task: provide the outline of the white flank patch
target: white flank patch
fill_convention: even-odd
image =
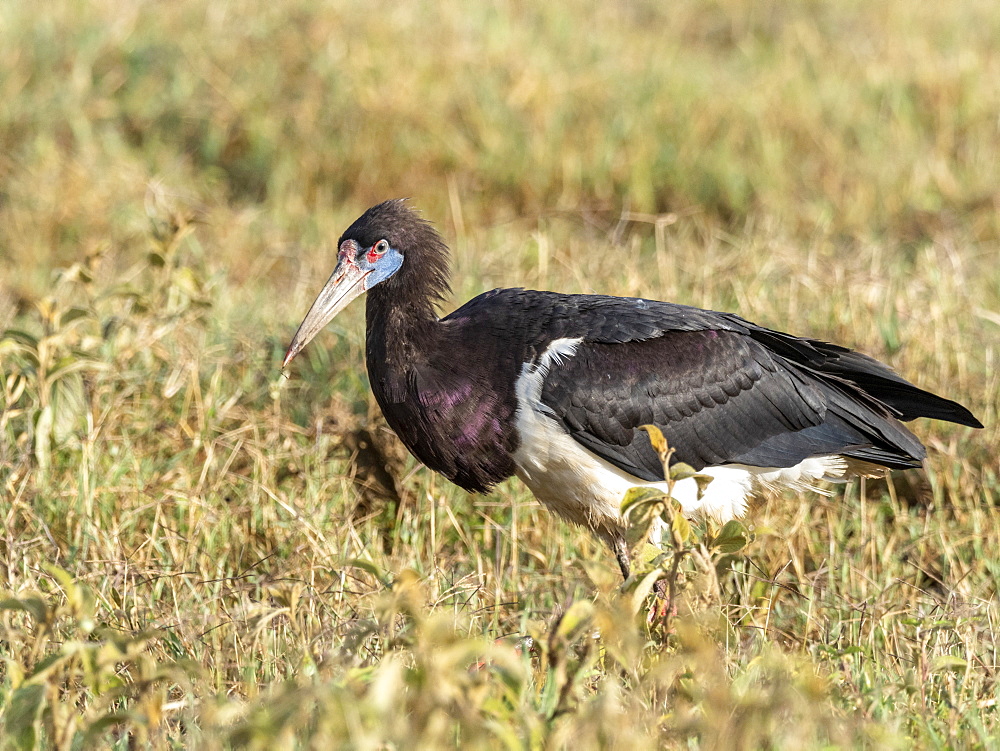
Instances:
[[[563,338],[553,341],[535,364],[525,363],[515,387],[518,404],[515,420],[521,442],[514,456],[518,475],[540,502],[564,518],[592,529],[609,541],[621,529],[620,503],[629,488],[639,485],[667,490],[665,482],[645,482],[627,473],[588,450],[571,438],[540,399],[544,379],[551,367],[572,356],[582,339]],[[756,484],[767,488],[792,487],[798,490],[815,489],[813,483],[818,480],[842,480],[847,470],[846,461],[838,456],[811,457],[791,468],[765,468],[736,465],[706,467],[700,472],[713,478],[699,500],[697,483],[690,478],[675,483],[673,495],[687,514],[703,513],[723,522],[742,515]]]

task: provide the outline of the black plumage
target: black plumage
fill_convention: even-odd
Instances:
[[[728,465],[787,469],[810,457],[833,455],[890,468],[918,467],[925,453],[922,445],[899,421],[924,416],[981,428],[979,421],[963,406],[913,386],[878,361],[840,346],[766,329],[734,315],[652,300],[499,288],[481,295],[439,320],[434,309],[448,294],[448,250],[436,231],[401,201],[390,201],[371,208],[341,236],[339,265],[292,341],[285,364],[354,297],[367,290],[367,365],[372,389],[388,423],[418,459],[469,491],[484,492],[519,469],[516,459],[532,449],[518,427],[526,409],[556,426],[586,450],[641,483],[663,480],[663,470],[641,425],[656,424],[676,451],[675,458],[699,469]],[[542,379],[538,402],[519,401],[518,384],[531,373]],[[583,520],[616,546],[616,520],[591,521]],[[556,343],[565,349],[546,355]]]

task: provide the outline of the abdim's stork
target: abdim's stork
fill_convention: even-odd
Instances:
[[[676,452],[672,457],[713,478],[700,499],[694,479],[681,480],[672,491],[686,513],[702,512],[722,520],[741,515],[756,488],[788,485],[798,488],[820,479],[840,480],[859,470],[918,467],[926,449],[899,421],[923,416],[982,428],[966,407],[913,386],[876,360],[836,345],[766,329],[734,315],[652,300],[500,288],[483,294],[441,319],[434,310],[448,292],[449,254],[441,236],[400,199],[370,207],[340,238],[337,266],[298,329],[285,356],[283,367],[354,298],[367,291],[367,364],[371,387],[389,425],[418,459],[468,491],[484,492],[515,473],[541,502],[560,515],[592,530],[611,546],[627,578],[628,560],[619,505],[630,486],[663,484],[665,473],[642,425],[657,425]]]

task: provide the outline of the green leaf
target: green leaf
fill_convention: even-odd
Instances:
[[[754,524],[754,534],[755,538],[759,538],[767,536],[783,537],[783,534],[773,527],[768,525],[758,524]]]
[[[185,266],[176,270],[173,275],[171,280],[174,286],[186,294],[189,298],[196,299],[202,295],[201,282],[190,267]]]
[[[20,598],[8,598],[0,601],[0,610],[19,610],[31,614],[35,621],[40,624],[47,623],[50,619],[50,615],[47,603],[42,598],[34,596],[29,596]]]
[[[32,351],[37,351],[39,341],[38,338],[28,332],[17,329],[6,329],[0,340],[9,340],[17,343]]]
[[[659,559],[667,554],[659,547],[649,542],[645,542],[635,555],[635,560],[647,566],[651,566],[656,565],[658,559]]]
[[[391,588],[391,583],[385,573],[373,562],[362,559],[353,559],[346,562],[345,566],[349,568],[358,568],[370,574],[374,577],[387,588]]]
[[[687,518],[681,513],[675,513],[672,520],[671,525],[674,538],[677,544],[680,545],[687,543],[691,536],[691,525]]]
[[[664,507],[662,499],[644,502],[633,506],[627,518],[628,523],[625,531],[626,541],[629,548],[633,548],[648,538],[649,532],[655,520],[661,513]]]
[[[103,363],[92,359],[85,353],[77,351],[72,355],[61,358],[57,364],[56,368],[49,372],[47,376],[49,381],[55,381],[63,379],[70,375],[75,374],[85,370],[100,371],[109,369],[107,363]]]
[[[735,553],[743,549],[747,544],[749,538],[749,534],[744,525],[740,522],[736,520],[730,520],[723,527],[711,542],[710,547],[724,554],[730,554]]]
[[[85,309],[77,307],[73,307],[64,312],[60,317],[60,326],[66,326],[75,321],[90,315],[89,311]]]
[[[37,663],[31,673],[25,678],[25,684],[45,685],[48,676],[74,658],[83,646],[80,642],[66,642],[60,651],[49,655]]]
[[[66,594],[67,601],[74,615],[83,622],[91,619],[94,615],[95,599],[93,594],[88,587],[81,585],[65,570],[50,563],[43,563],[42,568],[55,579]]]
[[[573,603],[560,619],[556,629],[556,635],[567,643],[573,643],[587,630],[592,622],[594,613],[594,607],[592,603],[586,600],[581,600]]]
[[[7,738],[12,742],[13,747],[27,751],[36,748],[37,728],[44,703],[46,686],[41,684],[24,684],[14,691],[3,714],[3,725],[5,729]]]
[[[583,558],[579,560],[577,564],[584,572],[591,583],[599,590],[610,590],[621,584],[621,575],[617,567],[609,564],[606,558],[590,559]]]
[[[638,486],[630,488],[626,493],[621,503],[620,509],[622,516],[628,516],[631,511],[641,505],[663,501],[668,496],[663,490],[653,487],[646,487]]]
[[[955,621],[951,619],[936,619],[925,625],[926,628],[933,629],[954,629],[956,626]]]
[[[113,712],[100,717],[92,722],[88,727],[84,736],[82,746],[85,748],[94,748],[99,740],[111,729],[127,723],[130,718],[127,713]]]
[[[546,677],[539,698],[538,704],[539,710],[543,717],[551,718],[554,713],[557,706],[561,687],[564,682],[558,680],[558,673],[551,665],[546,672]]]
[[[681,462],[677,462],[670,466],[670,478],[677,481],[697,476],[697,472],[691,465]]]
[[[652,590],[656,582],[660,579],[664,572],[659,567],[651,571],[642,578],[631,595],[631,607],[630,611],[632,616],[636,615],[642,607],[646,599]]]
[[[954,655],[940,655],[931,662],[930,671],[937,672],[952,670],[957,671],[965,671],[968,667],[968,661],[961,657]]]

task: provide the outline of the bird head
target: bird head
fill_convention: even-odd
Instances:
[[[396,199],[371,207],[346,230],[338,242],[338,257],[336,267],[301,323],[285,355],[283,368],[337,315],[355,298],[392,278],[402,269],[406,258],[410,267],[424,267],[424,274],[411,273],[412,286],[422,287],[423,300],[439,299],[447,289],[447,251],[438,233],[402,200]]]

